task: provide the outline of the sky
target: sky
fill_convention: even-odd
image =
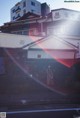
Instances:
[[[0,0],[0,26],[7,22],[10,22],[10,9],[18,2],[22,0]],[[72,2],[74,3],[70,2],[72,3],[69,2],[65,3],[64,0],[37,0],[41,2],[41,3],[46,2],[48,3],[46,4],[49,4],[52,11],[52,9],[63,8],[68,8],[73,10],[77,10],[80,11],[80,2]]]

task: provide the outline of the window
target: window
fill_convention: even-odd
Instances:
[[[15,20],[15,16],[14,15],[13,20]]]
[[[35,6],[35,2],[32,2],[31,0],[31,5],[34,6]]]
[[[34,11],[35,10],[31,10],[32,14]]]
[[[23,7],[26,7],[26,1],[23,2]]]
[[[15,19],[20,18],[20,14],[18,14],[16,18],[15,16]]]
[[[37,58],[41,58],[41,55],[39,54],[38,53]]]
[[[16,11],[16,12],[21,10],[20,6],[19,5],[15,11]]]
[[[13,9],[12,11],[14,14],[15,10],[15,9]]]
[[[54,18],[57,18],[55,19],[60,18],[60,13],[59,12],[55,12]]]
[[[18,14],[18,17],[20,17],[20,14]]]

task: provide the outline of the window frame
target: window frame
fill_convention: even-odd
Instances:
[[[31,5],[34,6],[35,6],[35,2],[31,1]]]

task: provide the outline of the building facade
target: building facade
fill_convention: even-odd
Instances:
[[[36,78],[36,82],[37,80],[45,84],[46,82],[46,86],[47,86],[54,90],[55,88],[56,92],[58,92],[65,93],[59,88],[63,88],[63,86],[66,93],[66,88],[68,92],[72,92],[68,85],[73,80],[75,79],[75,74],[76,76],[76,82],[80,81],[80,59],[75,60],[74,56],[78,47],[74,46],[73,45],[61,40],[54,36],[50,36],[46,38],[41,38],[35,41],[31,40],[30,37],[30,36],[17,35],[4,33],[0,33],[0,52],[1,50],[0,57],[0,73],[3,78],[1,77],[2,80],[6,79],[10,82],[10,78],[12,82],[12,78],[15,83],[16,83],[16,78],[20,79],[20,76],[23,80],[25,76],[27,79],[29,76],[29,81],[31,77],[32,77]],[[75,88],[75,80],[72,86],[71,84],[71,86],[74,90]],[[59,87],[58,91],[56,87],[53,85],[59,86],[58,89]],[[21,73],[23,73],[27,74],[27,76],[26,76],[23,74]],[[77,68],[77,67],[75,67],[79,65],[78,71]],[[71,81],[68,81],[69,79],[69,77]],[[80,85],[79,88],[77,90],[79,89],[80,91]],[[28,76],[28,72],[30,75]],[[67,80],[68,83],[66,83]],[[9,80],[7,79],[8,78],[9,78]],[[15,78],[15,82],[14,80]],[[13,85],[13,82],[12,83]],[[22,82],[21,83],[22,85]]]
[[[24,16],[22,20],[20,20],[13,22],[6,23],[2,26],[0,28],[1,31],[7,33],[12,33],[16,34],[29,35],[29,34],[32,35],[42,35],[40,34],[48,35],[52,34],[61,35],[71,35],[80,36],[80,24],[79,26],[80,22],[79,20],[80,16],[80,12],[79,12],[72,10],[62,8],[60,9],[53,10],[48,14],[46,15],[48,16],[41,16],[43,17],[39,16],[37,18],[34,13],[30,13],[30,12],[26,14],[26,19]]]
[[[19,19],[27,13],[30,12],[38,15],[41,16],[41,3],[35,0],[22,0],[22,1],[17,3],[11,10],[11,21],[15,21]]]
[[[76,37],[80,37],[80,22],[79,20],[80,16],[80,12],[68,9],[61,8],[61,9],[52,10],[47,16],[43,17],[35,17],[33,13],[29,13],[27,16],[27,19],[21,20],[20,20],[13,22],[6,23],[2,26],[0,28],[1,31],[5,33],[19,34],[22,35],[39,36],[46,36],[54,34],[55,35],[59,38],[62,37],[60,38],[64,39],[74,45],[78,46],[78,48],[80,48],[80,43],[79,39],[77,45],[75,40],[73,42],[73,39],[77,39],[76,38]],[[78,59],[80,56],[80,49],[79,49],[79,53],[77,55]],[[72,41],[71,42],[70,38],[64,38],[67,37],[70,36],[72,40]]]
[[[57,22],[55,27],[54,23],[53,26],[52,23],[49,27],[48,25],[48,33],[51,34],[49,33],[54,33],[62,35],[79,35],[80,34],[79,30],[80,28],[80,24],[79,26],[80,22],[79,23],[80,16],[80,12],[68,9],[63,8],[61,9],[52,10],[52,20],[55,24],[55,22]]]
[[[50,12],[50,6],[46,4],[48,3],[45,3],[47,2],[41,4],[41,12],[42,16],[47,16]]]
[[[51,99],[51,91],[49,100],[51,105],[51,100],[52,98],[52,103],[59,103],[60,105],[60,101],[64,101],[64,97],[65,97],[65,103],[72,104],[76,105],[76,103],[79,99],[75,101],[75,104],[74,103],[75,98],[74,96],[72,100],[71,94],[73,97],[76,93],[77,96],[79,92],[80,94],[80,24],[79,26],[80,22],[79,20],[80,16],[80,12],[75,11],[67,9],[62,9],[64,8],[53,10],[46,16],[45,12],[41,13],[44,15],[37,14],[40,16],[35,16],[36,13],[34,13],[28,10],[28,13],[26,13],[27,18],[24,18],[22,13],[21,10],[21,2],[24,7],[28,4],[23,0],[23,3],[22,1],[15,6],[15,9],[18,9],[17,13],[14,12],[14,14],[12,17],[12,21],[16,21],[14,22],[9,22],[0,27],[0,31],[4,33],[0,33],[0,77],[1,81],[0,90],[1,96],[7,94],[5,95],[9,95],[9,99],[5,97],[4,103],[5,105],[7,100],[12,101],[12,97],[15,101],[14,93],[16,95],[23,95],[24,92],[24,96],[20,98],[15,102],[12,103],[17,103],[17,101],[20,101],[22,107],[22,104],[20,100],[20,99],[24,98],[29,101],[29,105],[30,103],[30,98],[33,99],[31,96],[35,93],[40,93],[35,95],[38,95],[34,97],[34,100],[39,97],[39,101],[42,101],[41,104],[43,103],[43,97],[44,97],[44,100],[48,94],[49,91],[47,91],[45,96],[45,88],[47,88],[52,91],[53,91],[52,96],[53,96]],[[29,0],[30,4],[32,4],[32,7],[33,6],[37,5],[31,0]],[[67,94],[70,98],[70,101],[66,102],[67,98],[66,97]],[[28,97],[28,93],[30,95],[29,99],[26,99],[25,96],[26,94]],[[46,8],[44,4],[43,8],[46,12]],[[56,93],[58,94],[58,97],[55,98]],[[10,95],[12,95],[13,93],[13,95],[10,100]],[[33,80],[37,81],[33,84]],[[15,11],[13,8],[11,12]],[[21,34],[19,35],[13,35],[15,34]],[[46,13],[50,12],[48,10]],[[41,98],[40,100],[40,96],[43,96]],[[21,21],[20,18],[23,18]],[[60,98],[59,99],[59,94],[60,94]],[[25,10],[24,8],[24,12],[25,14]],[[39,36],[41,36],[40,40]],[[39,83],[38,85],[35,83]],[[45,87],[44,89],[42,88]],[[65,96],[63,97],[64,94]]]

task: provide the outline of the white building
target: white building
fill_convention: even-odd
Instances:
[[[54,21],[59,20],[66,20],[79,21],[80,17],[80,12],[78,11],[73,10],[65,8],[62,8],[58,9],[52,10],[52,17]]]
[[[3,33],[0,33],[0,48],[21,49],[25,52],[26,52],[26,55],[27,59],[31,60],[34,59],[32,60],[36,59],[38,60],[42,59],[44,60],[46,59],[51,60],[49,59],[54,59],[63,64],[66,66],[71,67],[71,66],[75,64],[74,63],[78,62],[78,61],[80,58],[80,50],[78,46],[78,45],[80,42],[80,37],[68,37],[62,38],[64,37],[59,37],[52,35],[44,38],[40,37],[27,36],[23,35],[19,35]]]
[[[25,15],[23,14],[29,13],[27,12],[33,13],[37,15],[41,15],[41,3],[35,0],[22,0],[22,1],[17,3],[11,10],[11,21],[15,21],[19,19],[21,17]]]
[[[52,13],[52,21],[55,22],[57,22],[56,26],[55,23],[54,24],[53,26],[52,23],[50,27],[49,25],[47,30],[48,34],[54,34],[52,33],[56,34],[65,35],[70,33],[70,35],[73,34],[78,35],[76,34],[80,34],[78,28],[80,20],[80,12],[78,11],[73,10],[64,8],[62,8],[58,9],[52,10],[51,15]]]
[[[63,39],[63,37],[58,37],[54,35],[50,35],[52,36],[49,36],[40,40],[36,41],[38,42],[32,43],[30,44],[32,45],[28,45],[24,47],[24,50],[27,50],[28,48],[27,57],[29,59],[45,59],[43,60],[48,59],[54,59],[66,66],[69,67],[70,67],[76,63],[76,62],[80,57],[78,56],[77,58],[77,55],[79,55],[79,47],[78,49],[77,45],[80,41],[80,37],[68,37]],[[67,42],[66,40],[67,38]]]

